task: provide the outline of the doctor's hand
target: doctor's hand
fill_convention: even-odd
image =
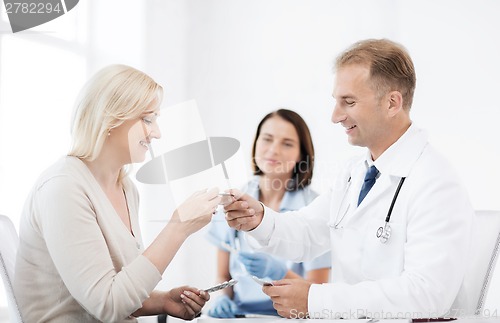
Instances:
[[[209,309],[208,314],[209,316],[217,318],[234,318],[237,313],[238,307],[234,301],[230,299],[228,295],[224,294],[216,299],[214,305]]]
[[[280,316],[287,318],[305,317],[308,310],[308,295],[310,287],[312,283],[303,279],[285,279],[273,282],[274,286],[263,286],[262,291],[269,296],[273,302],[273,306],[277,311]],[[291,316],[293,312],[294,317]]]
[[[264,213],[264,209],[262,205],[259,201],[244,193],[236,189],[231,189],[230,191],[235,197],[236,201],[224,207],[224,211],[226,215],[226,220],[229,226],[240,231],[249,231],[254,229],[261,223]]]
[[[263,253],[256,253],[240,251],[238,254],[238,259],[245,267],[248,273],[254,276],[261,278],[269,277],[273,280],[279,280],[285,277],[288,270],[285,262],[277,259],[267,254]]]

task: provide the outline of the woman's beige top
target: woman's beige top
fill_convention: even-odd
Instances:
[[[134,322],[135,318],[128,316],[139,308],[161,279],[161,275],[155,266],[146,258],[142,256],[143,246],[138,220],[138,192],[129,178],[124,180],[124,189],[130,215],[133,236],[119,217],[114,208],[86,165],[79,158],[65,156],[42,174],[34,186],[25,204],[20,223],[20,239],[15,272],[14,288],[24,322]]]

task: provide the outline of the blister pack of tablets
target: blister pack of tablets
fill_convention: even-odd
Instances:
[[[273,285],[272,281],[267,280],[263,279],[257,277],[252,275],[253,276],[251,276],[253,280],[257,283],[262,286],[273,286]]]
[[[222,289],[228,287],[235,285],[238,281],[234,279],[230,279],[232,280],[226,281],[224,282],[209,288],[204,290],[204,291],[209,293],[217,291]]]

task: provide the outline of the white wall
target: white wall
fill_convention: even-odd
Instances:
[[[358,39],[386,37],[405,44],[412,56],[417,70],[417,90],[412,113],[414,121],[429,131],[431,142],[452,161],[469,189],[474,207],[478,209],[500,209],[499,191],[493,184],[500,182],[500,149],[497,142],[500,132],[497,122],[499,105],[494,94],[500,89],[500,43],[498,39],[500,3],[494,0],[408,0],[345,0],[159,0],[102,0],[80,2],[74,10],[89,10],[87,20],[80,24],[85,35],[73,51],[83,60],[88,76],[103,65],[111,63],[125,63],[143,69],[166,88],[164,107],[195,98],[208,136],[233,136],[242,142],[241,156],[248,157],[256,125],[263,115],[278,107],[288,107],[300,113],[310,125],[317,152],[317,166],[314,187],[321,192],[327,187],[341,162],[361,149],[349,146],[341,127],[331,124],[332,60],[342,50]],[[81,73],[81,65],[66,63],[60,75],[48,73],[23,71],[26,81],[1,78],[4,68],[21,68],[30,57],[22,56],[5,58],[6,32],[0,35],[0,85],[21,88],[27,93],[40,93],[40,107],[51,106],[47,115],[28,104],[4,105],[5,97],[0,97],[0,115],[2,127],[0,138],[0,189],[3,194],[0,211],[16,218],[24,198],[42,165],[29,168],[23,161],[21,169],[15,169],[18,160],[29,160],[33,148],[44,165],[66,151],[68,127],[59,127],[61,140],[45,128],[67,123],[69,99],[50,100],[56,81],[67,79],[67,74]],[[205,287],[215,280],[215,249],[198,233],[187,241],[166,272],[162,288],[184,284]],[[168,193],[168,189],[140,186],[142,192],[142,215],[146,241],[150,241],[165,223],[151,220],[148,210],[157,208],[157,200]],[[32,42],[50,44],[52,38],[26,33],[9,37],[9,42],[25,40],[28,52]],[[500,294],[498,287],[489,303],[500,306]],[[15,115],[9,111],[20,111],[21,121],[10,122]],[[175,207],[171,204],[164,211],[167,217]],[[24,121],[34,116],[36,120],[26,127]],[[25,180],[13,175],[16,171],[25,174]],[[496,274],[496,285],[500,286],[500,274]],[[71,13],[58,19],[71,19]],[[19,197],[6,199],[7,193]],[[75,82],[74,87],[79,89],[81,81]],[[36,76],[37,83],[28,81]]]

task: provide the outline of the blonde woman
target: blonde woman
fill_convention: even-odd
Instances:
[[[165,313],[185,319],[193,319],[209,299],[208,294],[195,288],[185,286],[166,291],[154,291],[166,268],[186,238],[207,224],[220,201],[217,188],[194,194],[174,212],[170,220],[149,247],[144,250],[138,219],[139,193],[125,171],[126,165],[143,161],[151,140],[161,138],[157,122],[163,89],[152,78],[140,71],[124,65],[112,65],[101,70],[89,81],[82,91],[73,116],[71,151],[45,171],[37,181],[27,199],[20,223],[20,238],[14,286],[21,313],[25,322],[134,322],[137,316]],[[186,212],[192,220],[179,222],[179,212]]]

